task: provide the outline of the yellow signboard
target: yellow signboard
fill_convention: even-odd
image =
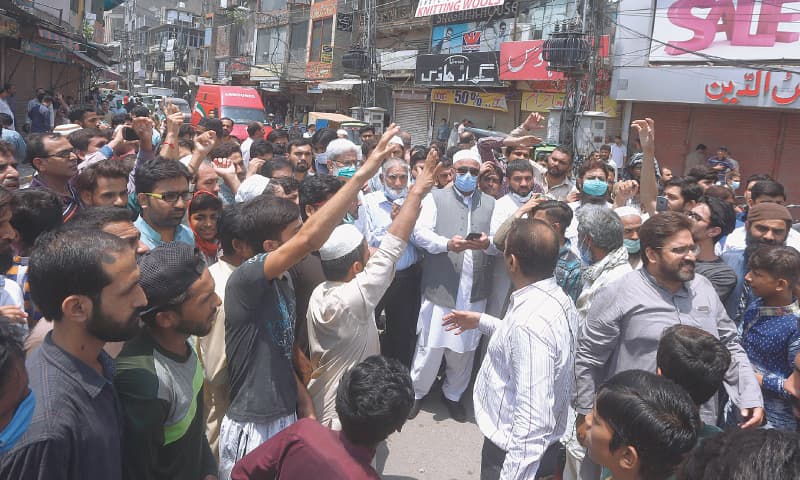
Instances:
[[[440,89],[438,88],[431,91],[431,101],[435,103],[439,103],[455,105],[461,105],[484,109],[495,110],[506,112],[508,111],[506,97],[506,93],[491,93],[457,89]]]
[[[536,92],[523,92],[521,100],[520,110],[530,112],[547,112],[553,108],[558,108],[563,107],[564,93]],[[591,110],[600,111],[612,117],[617,117],[617,102],[609,97],[601,97],[601,103]]]

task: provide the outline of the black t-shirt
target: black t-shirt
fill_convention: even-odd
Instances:
[[[294,292],[289,279],[267,280],[264,275],[263,264],[267,254],[260,254],[243,263],[231,276],[226,287],[225,310],[226,353],[231,389],[231,402],[227,415],[231,419],[238,422],[266,423],[295,412],[297,401],[297,383],[291,360],[294,339],[295,305]]]

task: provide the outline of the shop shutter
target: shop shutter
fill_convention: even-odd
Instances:
[[[687,134],[689,127],[690,110],[688,105],[648,103],[635,103],[633,106],[631,120],[651,118],[655,121],[656,135],[656,157],[660,166],[670,168],[677,174],[682,173],[685,156],[688,151]],[[636,136],[635,129],[631,129],[628,142],[629,152],[632,152]]]
[[[800,113],[784,112],[782,123],[783,132],[781,144],[778,149],[778,159],[775,174],[778,181],[784,185],[788,199],[788,203],[793,204],[800,204],[800,160],[797,153],[800,152],[800,128],[796,127],[800,124]],[[800,218],[800,209],[792,208],[791,211],[795,219]],[[767,145],[766,149],[771,152],[772,146]]]
[[[430,138],[429,134],[430,124],[430,113],[431,103],[427,101],[406,100],[396,99],[394,105],[394,117],[392,121],[400,126],[402,130],[408,132],[411,136],[412,145],[428,145]]]

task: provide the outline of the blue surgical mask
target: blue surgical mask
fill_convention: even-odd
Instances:
[[[460,175],[456,174],[454,183],[456,187],[459,191],[467,194],[471,193],[476,189],[477,185],[477,176],[473,176],[468,172]]]
[[[730,186],[734,191],[739,189],[740,185],[740,182],[738,181],[733,181]]]
[[[629,254],[634,254],[639,253],[640,249],[640,240],[638,239],[634,240],[630,239],[623,239],[623,242]]]
[[[510,192],[510,194],[514,200],[518,202],[521,205],[527,203],[532,197],[533,193],[531,190],[526,196],[522,196],[514,192]]]
[[[405,198],[408,192],[408,187],[404,187],[398,190],[386,188],[384,188],[384,193],[387,199],[392,202],[398,199]]]
[[[337,170],[336,175],[337,177],[352,178],[357,170],[356,166],[352,165],[350,166],[344,167]]]
[[[33,391],[31,390],[26,397],[17,408],[10,422],[0,433],[0,456],[11,450],[27,430],[30,424],[34,412],[35,402]]]
[[[582,191],[586,194],[592,196],[604,196],[606,193],[608,188],[608,184],[606,181],[598,179],[590,179],[584,181],[582,187]]]

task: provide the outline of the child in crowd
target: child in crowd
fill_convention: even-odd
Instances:
[[[189,221],[189,225],[195,237],[195,244],[201,252],[207,265],[211,265],[217,262],[219,246],[217,222],[222,210],[222,202],[215,194],[202,190],[198,190],[194,195],[188,206]]]
[[[731,354],[722,342],[709,333],[699,328],[687,325],[675,325],[665,330],[660,340],[657,352],[657,373],[673,381],[689,393],[693,401],[698,407],[711,399],[722,387],[725,374],[731,363]],[[698,433],[698,440],[702,440],[722,432],[717,426],[703,423]]]
[[[792,292],[800,279],[800,254],[792,247],[762,247],[753,254],[749,261],[749,272],[744,276],[752,291],[754,299],[744,312],[740,327],[741,343],[751,362],[762,390],[768,427],[797,431],[797,420],[793,413],[793,405],[796,392],[788,380],[794,370],[794,362],[800,351],[800,330],[798,323],[800,308]]]
[[[698,409],[687,392],[669,379],[641,370],[627,370],[614,375],[598,391],[592,413],[585,418],[588,428],[586,439],[589,457],[597,464],[607,469],[601,480],[663,480],[669,478],[687,454],[696,444],[700,422]]]

